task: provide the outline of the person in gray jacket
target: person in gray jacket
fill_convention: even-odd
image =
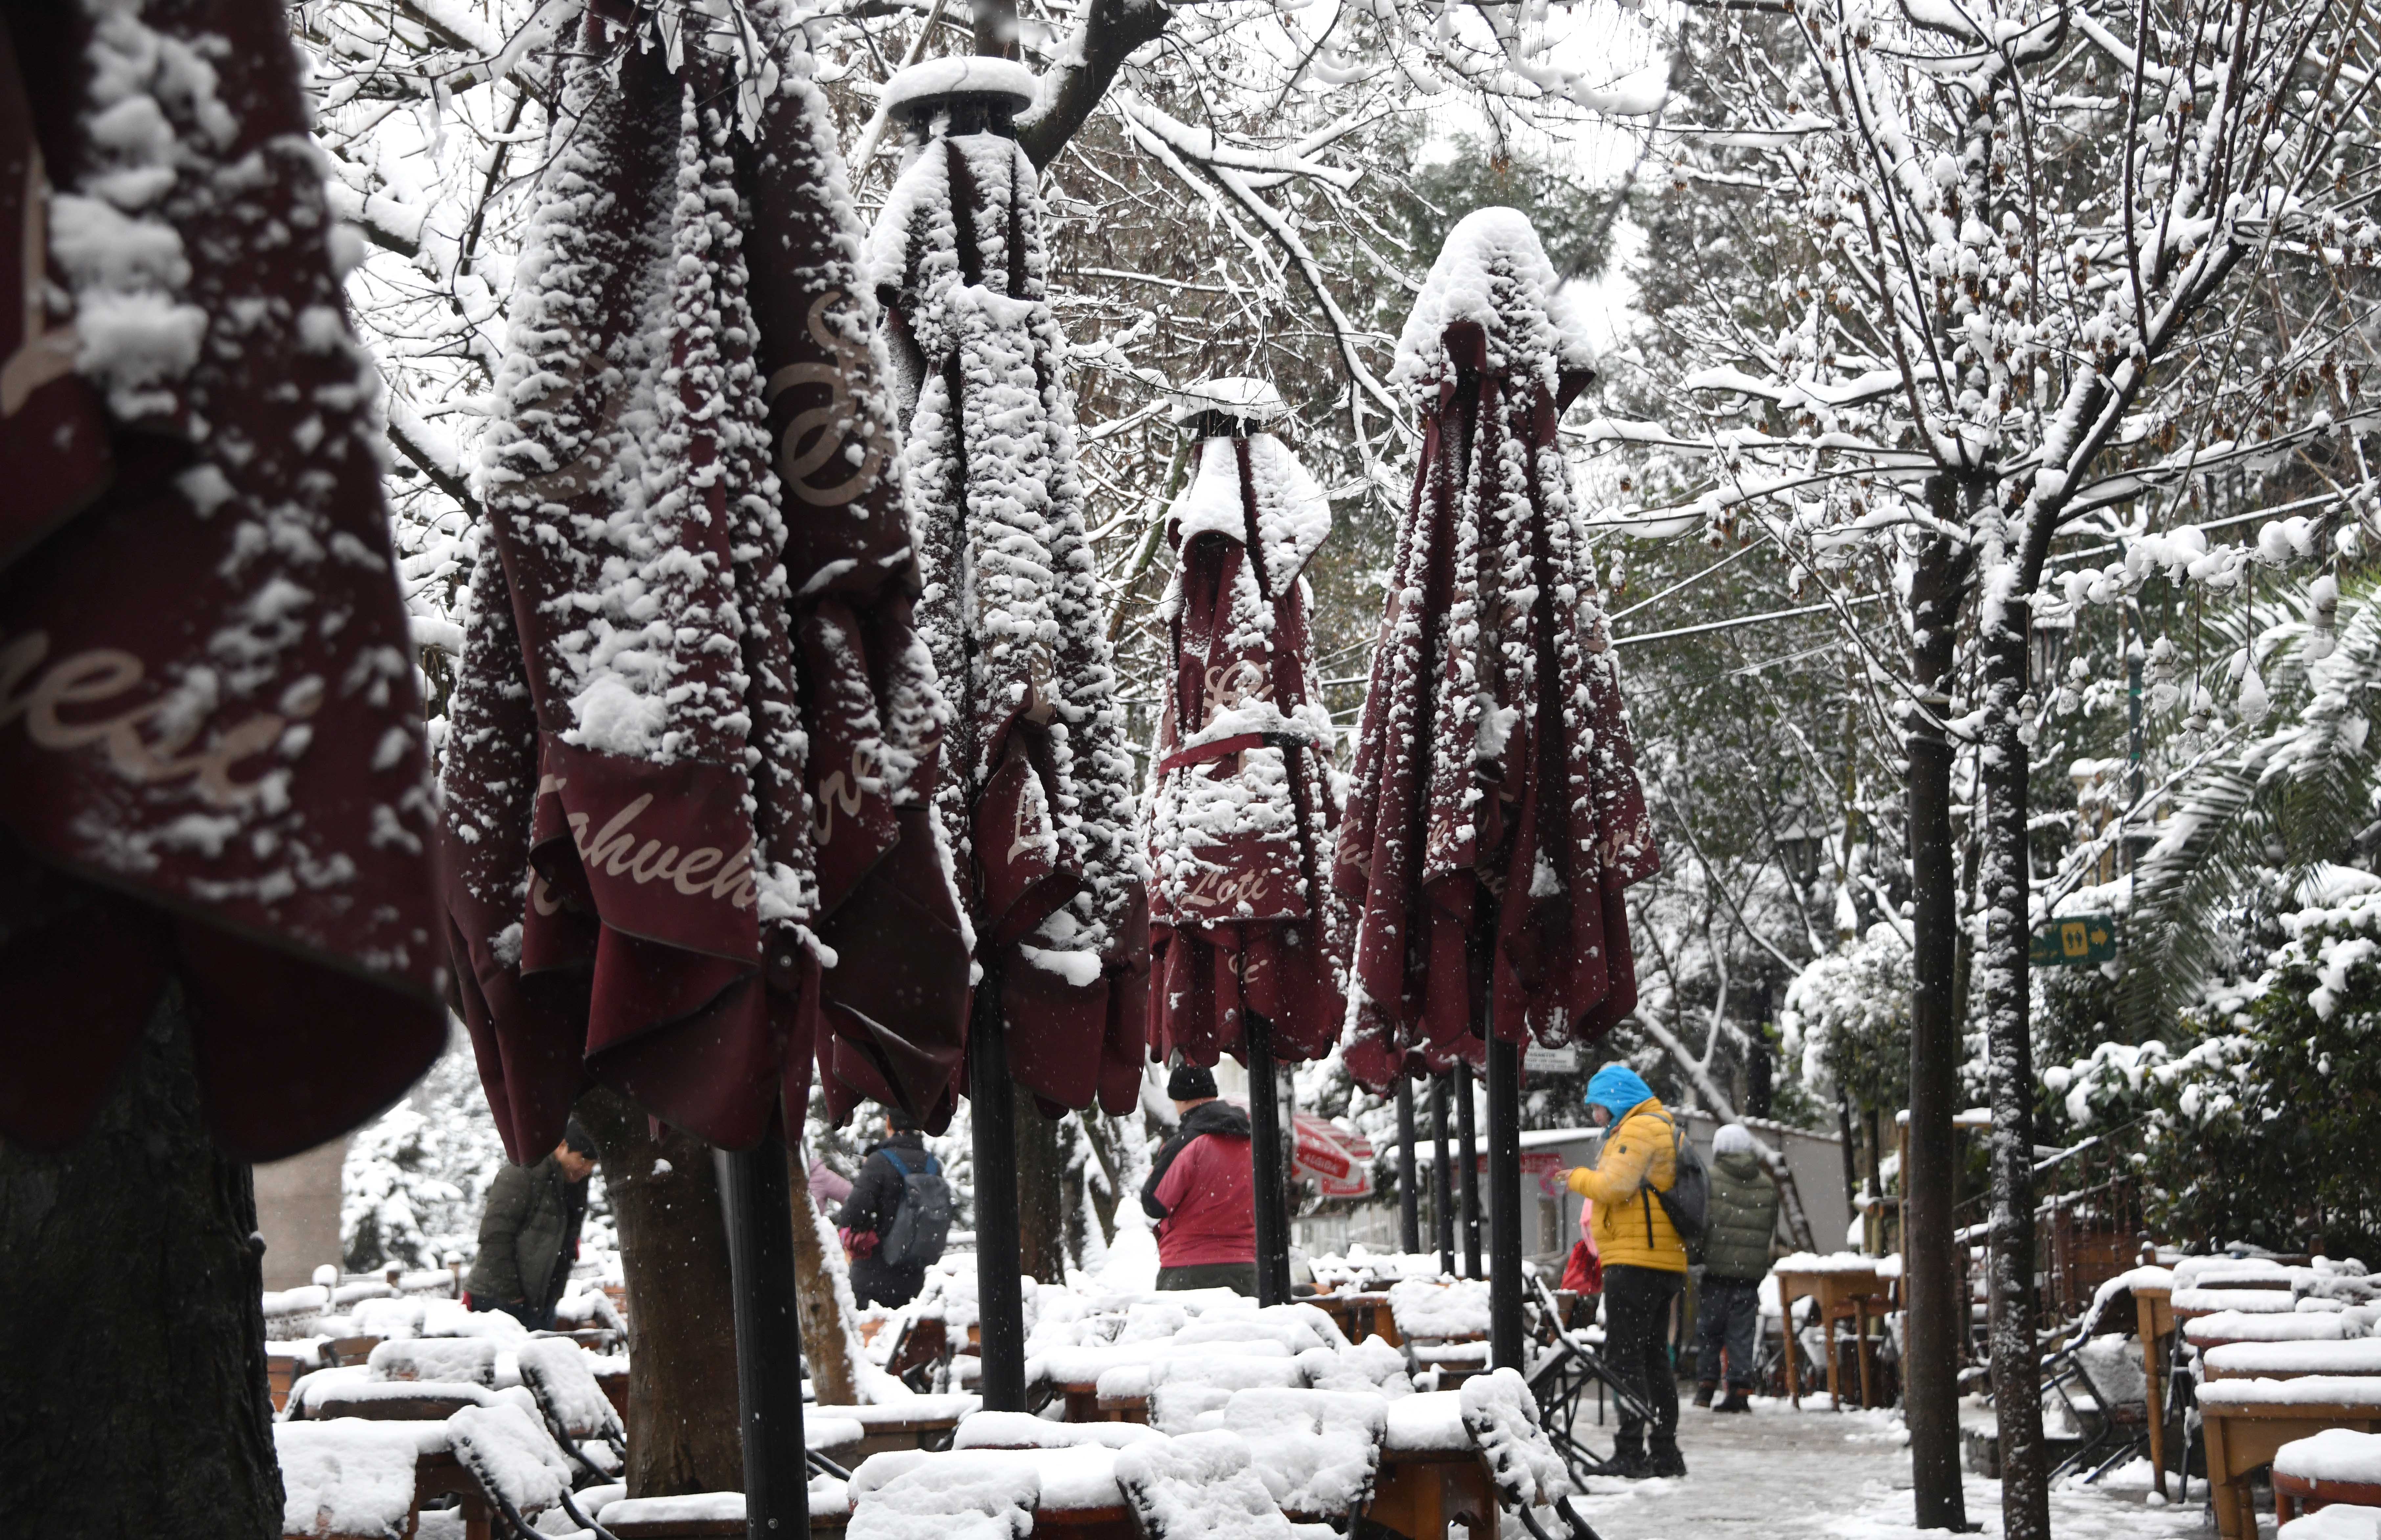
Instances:
[[[1720,1412],[1749,1412],[1748,1394],[1755,1387],[1753,1366],[1759,1326],[1758,1286],[1771,1267],[1773,1239],[1780,1201],[1777,1186],[1763,1165],[1752,1135],[1741,1123],[1721,1126],[1714,1139],[1703,1274],[1699,1293],[1696,1331],[1701,1354],[1695,1404],[1710,1408],[1724,1374],[1728,1392],[1714,1410]]]
[[[465,1280],[467,1307],[474,1311],[502,1311],[533,1330],[551,1329],[577,1251],[587,1204],[587,1182],[596,1162],[597,1146],[584,1129],[573,1119],[553,1153],[531,1166],[504,1165],[491,1183],[484,1204],[477,1256]]]

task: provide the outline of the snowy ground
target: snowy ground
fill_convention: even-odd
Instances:
[[[1914,1528],[1908,1459],[1899,1421],[1889,1413],[1789,1408],[1784,1401],[1760,1400],[1751,1416],[1721,1416],[1686,1405],[1681,1408],[1680,1444],[1691,1473],[1686,1480],[1594,1481],[1581,1511],[1606,1540],[1695,1540],[1735,1534],[1828,1536],[1850,1540],[1940,1540]],[[2053,1532],[2063,1540],[2197,1540],[2207,1535],[2196,1485],[2189,1505],[2155,1506],[2144,1461],[2092,1487],[2062,1489],[2052,1496]],[[1990,1536],[2000,1534],[1999,1483],[1968,1475],[1965,1487],[1968,1518]],[[1606,1441],[1600,1429],[1588,1440],[1599,1448]]]

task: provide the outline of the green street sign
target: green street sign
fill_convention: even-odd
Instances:
[[[2108,915],[2086,915],[2062,918],[2034,933],[2031,940],[2030,959],[2034,966],[2095,965],[2115,959],[2116,952],[2116,924]]]

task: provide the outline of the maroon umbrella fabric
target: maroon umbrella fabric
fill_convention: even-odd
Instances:
[[[1217,433],[1199,443],[1190,483],[1166,516],[1178,567],[1162,605],[1173,657],[1171,686],[1161,712],[1146,817],[1152,876],[1152,996],[1156,1053],[1212,1066],[1223,1051],[1246,1058],[1251,1012],[1269,1026],[1269,1049],[1277,1058],[1319,1058],[1337,1041],[1344,1014],[1345,903],[1323,877],[1339,813],[1328,765],[1334,728],[1313,692],[1302,569],[1330,531],[1330,509],[1321,489],[1277,436],[1251,429],[1245,415],[1279,398],[1258,382],[1216,381],[1184,398]],[[1230,406],[1207,405],[1220,386]]]
[[[1038,175],[1014,139],[984,126],[1033,96],[1032,76],[1020,66],[993,58],[947,58],[907,69],[887,86],[886,109],[914,124],[919,138],[870,238],[871,271],[897,324],[923,360],[903,464],[925,584],[919,620],[953,706],[948,770],[937,796],[970,904],[978,954],[1000,981],[1010,1073],[1051,1108],[1100,1106],[1119,1114],[1137,1104],[1146,1009],[1147,898],[1111,656],[1096,595],[1063,366],[1064,345],[1046,294]]]
[[[1588,344],[1558,294],[1558,280],[1524,215],[1497,207],[1471,214],[1452,230],[1402,335],[1394,377],[1423,416],[1424,444],[1374,659],[1333,879],[1357,912],[1348,1065],[1368,1083],[1384,1084],[1417,1057],[1429,1065],[1484,1053],[1484,1015],[1506,1041],[1593,1042],[1635,1006],[1623,890],[1658,869],[1593,564],[1556,434],[1561,412],[1592,378]]]
[[[606,4],[590,6],[526,251],[482,480],[488,507],[445,761],[449,927],[464,1013],[507,1146],[518,1157],[550,1146],[584,1086],[600,1081],[717,1145],[747,1149],[764,1136],[779,1107],[806,1105],[814,1054],[932,1123],[948,1119],[946,1083],[963,1053],[968,952],[930,810],[945,707],[908,618],[916,567],[885,471],[894,447],[843,176],[799,38],[757,12],[758,65],[727,35],[648,36],[654,18]]]
[[[282,7],[269,0],[181,0],[136,7],[14,0],[0,6],[0,971],[10,982],[0,1054],[0,1137],[51,1149],[85,1129],[170,978],[184,991],[207,1117],[226,1149],[254,1160],[287,1155],[340,1134],[394,1099],[443,1047],[428,793],[418,695],[379,486],[372,370],[347,329],[335,243]]]

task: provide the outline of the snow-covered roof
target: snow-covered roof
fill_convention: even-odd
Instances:
[[[1391,381],[1420,396],[1434,392],[1446,373],[1445,339],[1448,328],[1467,323],[1482,327],[1490,371],[1527,365],[1550,353],[1558,372],[1593,371],[1596,359],[1589,328],[1563,290],[1563,285],[1527,216],[1509,207],[1489,207],[1466,215],[1449,234],[1410,312],[1398,347]]]
[[[1019,62],[991,57],[958,55],[922,61],[898,70],[886,84],[880,109],[888,116],[916,109],[922,104],[954,97],[983,96],[1004,98],[1019,112],[1032,106],[1038,95],[1038,80],[1032,70]]]
[[[1204,380],[1172,393],[1170,407],[1171,422],[1178,426],[1186,425],[1206,412],[1222,412],[1252,424],[1274,422],[1288,413],[1287,404],[1275,385],[1253,377],[1227,376]]]

